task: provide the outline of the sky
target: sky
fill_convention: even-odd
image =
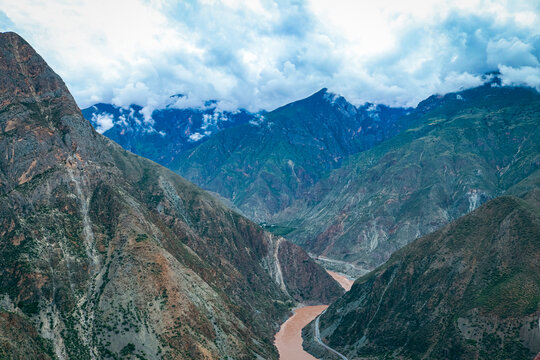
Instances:
[[[243,108],[253,111],[269,110],[309,95],[324,87],[357,105],[370,102],[396,106],[413,106],[433,93],[445,93],[482,84],[483,73],[500,70],[504,84],[533,86],[540,90],[540,1],[466,0],[461,1],[345,0],[289,0],[277,1],[255,0],[193,0],[179,1],[157,0],[0,0],[0,31],[15,31],[26,39],[64,80],[82,109],[100,101],[126,107],[133,103],[144,106],[149,117],[153,109],[168,105],[180,108],[203,106],[205,100],[215,99],[223,110]],[[175,93],[186,96],[171,98]]]

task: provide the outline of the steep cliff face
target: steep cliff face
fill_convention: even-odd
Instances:
[[[345,164],[312,188],[301,198],[274,219],[280,227],[289,229],[287,237],[313,253],[371,268],[381,264],[395,251],[418,237],[429,233],[473,210],[486,201],[500,195],[519,182],[540,169],[540,94],[533,89],[485,86],[426,100],[410,116],[411,127],[385,142],[367,151],[351,156]]]
[[[490,201],[478,209],[437,231],[415,241],[397,252],[382,266],[356,281],[351,290],[330,307],[320,319],[320,333],[326,343],[351,358],[379,358],[387,356],[399,359],[423,358],[434,359],[532,359],[540,350],[540,330],[538,326],[540,309],[540,190],[536,188],[523,197],[503,196]],[[303,333],[311,338],[313,325]],[[312,349],[316,351],[317,345],[311,344]]]
[[[261,222],[268,221],[276,214],[286,208],[316,182],[333,169],[340,166],[347,156],[369,148],[407,128],[401,117],[408,109],[369,105],[357,108],[342,98],[323,89],[310,97],[284,106],[257,118],[247,124],[226,129],[168,165],[171,169],[204,188],[218,193],[229,200],[251,219]]]
[[[282,282],[273,280],[273,268],[287,274],[288,268],[307,269],[294,263],[283,262],[289,252],[274,257],[271,249],[283,247],[284,240],[265,232],[259,227],[225,207],[203,191],[153,162],[137,157],[94,131],[82,115],[62,81],[22,38],[12,33],[1,33],[0,39],[0,173],[0,319],[21,330],[18,335],[1,326],[0,340],[10,344],[11,349],[31,343],[37,358],[82,359],[120,358],[131,356],[150,359],[167,358],[277,358],[271,339],[278,323],[287,313],[294,300],[315,302],[335,299],[341,292],[339,286],[320,268],[308,260],[309,270],[319,274],[317,281],[324,284],[317,295],[310,290],[316,285],[307,280],[300,284],[285,275]]]

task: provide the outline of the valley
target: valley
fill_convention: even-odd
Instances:
[[[443,95],[434,95],[419,103],[416,108],[393,108],[368,104],[356,107],[343,98],[324,89],[310,96],[261,115],[256,122],[251,121],[224,129],[188,150],[168,167],[205,189],[211,191],[233,208],[277,235],[282,236],[303,247],[323,266],[357,277],[385,262],[392,253],[419,237],[427,234],[475,209],[488,200],[504,194],[540,168],[540,132],[539,128],[540,96],[536,90],[522,87],[501,87],[496,75],[485,76],[485,85]],[[127,132],[124,141],[137,142]]]
[[[181,360],[185,359],[270,360],[396,359],[511,360],[533,359],[540,351],[540,86],[510,81],[506,68],[482,73],[464,85],[413,103],[394,98],[383,104],[351,101],[322,87],[317,81],[302,91],[311,95],[268,110],[200,96],[191,91],[158,97],[146,92],[144,84],[114,97],[90,97],[95,104],[81,110],[65,82],[23,37],[9,30],[0,34],[0,359],[81,360]],[[189,48],[200,55],[197,64],[210,54]],[[203,92],[226,96],[209,86]],[[250,94],[236,89],[235,96]]]
[[[497,74],[485,75],[483,85],[425,99],[414,108],[392,108],[368,104],[358,107],[324,89],[306,98],[260,115],[256,120],[222,129],[191,148],[166,166],[207,190],[231,208],[256,222],[275,236],[284,237],[301,247],[348,292],[333,303],[296,304],[292,315],[280,328],[274,339],[281,359],[376,359],[389,356],[396,359],[433,358],[479,358],[522,359],[540,352],[540,340],[533,319],[540,315],[540,293],[536,273],[540,234],[537,224],[537,190],[540,186],[540,95],[535,89],[516,86],[502,86]],[[477,251],[485,247],[496,264],[487,265],[487,256]],[[359,279],[351,292],[352,282],[339,273]],[[524,291],[522,296],[511,296],[518,287]],[[521,268],[514,262],[519,258],[527,266]],[[519,241],[527,242],[527,250],[520,247]]]

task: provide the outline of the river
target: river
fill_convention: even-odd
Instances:
[[[335,272],[329,271],[327,271],[329,275],[330,275],[346,290],[344,291],[349,291],[351,288],[354,282],[354,280],[348,278],[341,274]]]
[[[314,357],[302,349],[302,340],[301,332],[304,327],[326,309],[329,305],[317,305],[315,306],[306,306],[297,308],[293,310],[293,314],[281,327],[275,338],[275,346],[278,348],[280,360],[318,360]],[[327,271],[346,291],[349,291],[354,281],[338,273]]]

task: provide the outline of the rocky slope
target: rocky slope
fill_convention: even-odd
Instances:
[[[228,199],[251,219],[261,222],[269,220],[275,214],[288,207],[309,188],[333,169],[339,167],[347,156],[367,149],[394,135],[406,127],[402,116],[408,109],[397,109],[369,104],[358,108],[324,89],[309,97],[287,105],[268,113],[246,124],[227,129],[215,135],[169,165],[171,169],[204,188],[215,192]]]
[[[340,287],[298,247],[270,234],[224,206],[206,193],[173,173],[148,160],[135,156],[96,132],[84,118],[62,81],[22,38],[13,33],[0,33],[0,245],[0,355],[16,358],[24,351],[34,358],[81,359],[112,359],[127,358],[152,359],[277,358],[271,339],[274,332],[294,302],[329,302],[342,293]]]
[[[409,116],[410,128],[391,139],[367,151],[351,156],[344,165],[313,187],[304,196],[275,218],[280,228],[288,229],[288,237],[313,253],[371,268],[383,263],[395,251],[418,237],[429,233],[473,210],[487,200],[502,194],[514,185],[540,169],[540,94],[533,89],[501,87],[487,85],[444,96],[434,96],[421,103]]]
[[[132,105],[127,108],[101,103],[82,110],[83,116],[90,121],[96,130],[122,146],[123,148],[136,154],[150,159],[162,165],[167,166],[184,152],[205,141],[214,134],[224,129],[245,123],[256,118],[256,115],[240,110],[236,112],[222,111],[218,109],[215,102],[209,101],[204,108],[188,108],[180,109],[174,108],[176,102],[182,95],[172,96],[170,105],[162,109],[153,110],[150,114],[146,114],[143,108],[137,105]]]
[[[417,240],[397,252],[382,266],[356,281],[351,290],[327,309],[320,321],[321,336],[327,344],[353,359],[391,358],[397,359],[532,359],[540,350],[540,332],[538,320],[540,313],[540,190],[536,188],[521,198],[506,195],[490,201],[471,213],[433,233]],[[307,339],[312,339],[313,323],[303,331]],[[316,344],[310,343],[309,348],[315,352],[321,351]]]

